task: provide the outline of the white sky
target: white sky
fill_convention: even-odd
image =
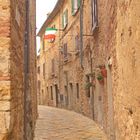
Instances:
[[[53,9],[57,1],[58,0],[36,0],[36,21],[37,19],[36,23],[37,29],[37,34],[39,30],[45,21],[47,17],[47,13],[50,13]],[[40,41],[38,36],[37,38],[37,50],[39,50],[40,46]]]

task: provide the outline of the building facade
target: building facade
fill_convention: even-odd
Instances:
[[[33,134],[35,122],[37,116],[37,112],[36,81],[37,77],[36,76],[36,46],[35,41],[36,37],[36,27],[35,14],[36,8],[34,0],[27,1],[23,0],[18,1],[14,0],[10,0],[4,1],[0,0],[0,13],[1,11],[0,18],[1,19],[0,26],[0,140],[29,140],[33,139]]]
[[[135,2],[129,1],[125,2],[121,0],[116,1],[112,0],[105,1],[101,0],[67,0],[58,0],[58,1],[53,11],[49,16],[40,30],[38,34],[41,39],[41,48],[39,65],[41,70],[39,78],[41,84],[40,89],[40,94],[39,98],[42,105],[43,104],[73,110],[95,120],[106,133],[110,140],[139,139],[139,115],[140,111],[138,107],[138,88],[139,72],[138,60],[140,55],[140,51],[138,45],[139,43],[138,38],[140,37],[138,28],[140,14],[137,8],[140,6],[138,0]],[[55,41],[51,43],[44,39],[45,29],[48,28],[54,28],[58,29]],[[129,18],[129,23],[126,27],[127,21]],[[133,104],[131,100],[134,95]],[[136,24],[133,29],[132,24]],[[128,56],[125,56],[127,51]]]

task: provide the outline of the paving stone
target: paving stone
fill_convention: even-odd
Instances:
[[[35,135],[35,136],[34,140],[107,140],[107,139],[104,133],[102,132],[94,121],[83,116],[74,112],[56,108],[44,106],[39,106],[39,117],[36,124]]]

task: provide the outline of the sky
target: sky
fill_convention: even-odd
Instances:
[[[47,14],[51,12],[53,9],[57,1],[58,0],[36,0],[36,21],[37,19],[36,23],[37,29],[37,34],[39,30],[45,21],[47,17]],[[40,40],[38,36],[37,38],[37,52],[39,50],[40,46]]]

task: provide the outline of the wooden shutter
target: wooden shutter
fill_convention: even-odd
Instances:
[[[64,28],[64,13],[62,16],[62,28]]]
[[[79,84],[77,82],[76,87],[77,93],[77,97],[79,100]]]
[[[62,28],[64,29],[68,23],[68,9],[66,10],[65,11],[62,16]]]
[[[71,10],[73,16],[74,13],[74,0],[71,0],[71,7],[72,5]]]
[[[64,47],[64,58],[67,58],[67,44],[65,42]]]
[[[68,8],[65,12],[66,23],[65,27],[68,23]]]
[[[78,0],[78,8],[80,8],[81,0]]]
[[[43,65],[43,76],[45,79],[45,62]]]
[[[42,43],[42,48],[44,51],[45,47],[45,40],[43,38]]]

